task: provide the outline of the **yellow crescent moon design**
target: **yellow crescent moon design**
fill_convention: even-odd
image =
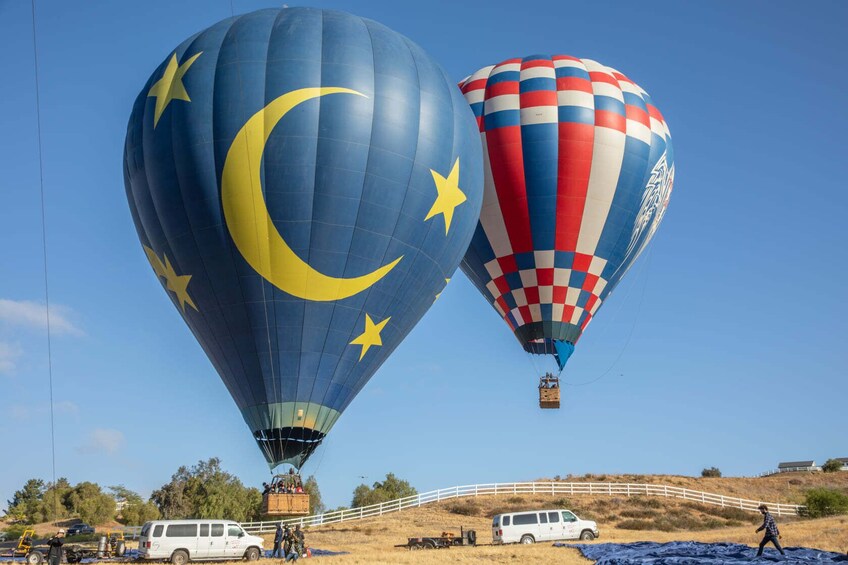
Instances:
[[[280,96],[250,118],[236,136],[228,152],[223,171],[221,195],[227,228],[238,250],[254,270],[282,291],[297,297],[314,301],[334,301],[352,296],[369,288],[383,278],[401,261],[402,256],[370,273],[358,277],[346,278],[330,277],[314,269],[291,249],[275,227],[267,209],[261,182],[261,166],[264,149],[273,129],[286,113],[302,102],[329,94],[343,93],[365,96],[351,89],[332,87],[299,89]]]

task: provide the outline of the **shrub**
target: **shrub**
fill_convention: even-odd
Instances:
[[[812,518],[816,518],[835,515],[839,514],[848,513],[848,495],[836,490],[825,488],[810,489],[806,494],[806,515]]]
[[[656,498],[638,496],[631,499],[633,504],[645,508],[652,508],[657,509],[663,506],[662,502]]]
[[[519,496],[512,496],[506,499],[507,503],[516,504],[521,503],[525,500],[521,497]]]
[[[619,523],[618,526],[620,529],[635,530],[649,530],[653,529],[653,523],[647,520],[629,519],[630,520],[625,520]]]
[[[708,478],[720,478],[722,475],[720,470],[716,467],[711,467],[709,468],[704,468],[701,473],[701,477]]]
[[[841,471],[843,466],[842,462],[836,459],[828,459],[821,467],[822,471],[827,473]]]
[[[481,508],[477,502],[473,500],[465,500],[452,503],[447,509],[450,513],[467,516],[476,516],[480,514]]]
[[[651,510],[645,509],[627,509],[620,512],[620,516],[626,518],[651,518],[657,514]]]

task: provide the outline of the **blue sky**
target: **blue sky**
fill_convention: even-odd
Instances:
[[[649,91],[670,125],[675,149],[676,183],[668,214],[653,243],[599,313],[568,364],[562,410],[541,412],[536,406],[535,369],[502,320],[460,273],[340,419],[303,472],[316,474],[329,506],[348,504],[353,487],[394,472],[422,491],[461,484],[532,479],[554,475],[625,472],[698,474],[709,465],[733,475],[754,475],[784,460],[848,457],[845,421],[848,301],[841,300],[848,233],[846,71],[843,22],[848,21],[848,4],[836,2],[654,3],[596,2],[388,2],[374,1],[323,3],[385,24],[422,45],[458,81],[483,65],[535,53],[560,53],[595,59],[620,70]],[[125,198],[121,165],[126,124],[134,98],[157,65],[186,37],[230,15],[230,1],[66,2],[42,0],[36,4],[53,353],[57,476],[125,486],[149,495],[181,465],[216,456],[248,485],[268,479],[268,469],[233,401],[159,285],[140,247]],[[49,405],[36,112],[30,3],[20,0],[0,0],[0,387],[0,436],[9,447],[22,440],[26,456],[1,458],[0,499],[5,501],[29,477],[51,478]],[[268,2],[233,0],[235,14],[273,5]]]

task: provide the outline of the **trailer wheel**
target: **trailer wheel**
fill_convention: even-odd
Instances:
[[[35,550],[29,552],[26,556],[26,563],[29,565],[40,565],[44,561],[44,557],[41,551]]]
[[[126,543],[123,541],[118,541],[116,544],[115,550],[114,552],[115,556],[119,557],[123,557],[126,553]]]
[[[434,541],[430,540],[428,540],[423,543],[423,549],[428,550],[432,549],[436,549],[436,545]]]
[[[422,547],[419,543],[415,542],[409,545],[409,547],[410,550],[418,550],[422,549]]]
[[[185,565],[189,562],[189,557],[186,551],[182,550],[176,550],[172,555],[170,561],[173,565]]]

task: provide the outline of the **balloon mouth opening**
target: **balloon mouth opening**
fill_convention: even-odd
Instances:
[[[326,434],[310,428],[296,427],[285,427],[272,429],[256,430],[253,435],[256,441],[272,469],[282,464],[290,464],[299,469],[325,438]]]

